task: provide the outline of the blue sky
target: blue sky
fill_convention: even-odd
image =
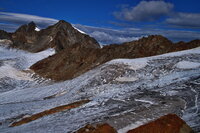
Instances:
[[[42,28],[55,23],[58,20],[65,20],[73,24],[78,24],[77,28],[78,27],[85,31],[96,38],[102,39],[106,40],[107,33],[110,37],[110,40],[117,37],[120,39],[116,40],[115,38],[116,43],[120,43],[125,41],[129,41],[132,39],[136,39],[142,36],[153,34],[161,34],[165,36],[174,41],[178,41],[182,40],[187,41],[194,39],[200,39],[200,0],[16,0],[0,0],[0,28],[9,31],[13,31],[17,27],[22,24],[28,23],[30,21],[34,21]],[[110,41],[110,43],[115,43],[114,41]],[[108,41],[105,43],[109,43],[109,39]],[[113,37],[110,35],[114,35]]]

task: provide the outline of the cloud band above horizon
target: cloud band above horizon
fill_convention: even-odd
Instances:
[[[40,27],[45,27],[56,23],[57,22],[59,21],[56,19],[49,18],[45,17],[42,17],[34,15],[24,14],[16,13],[0,12],[0,22],[16,25],[20,25],[29,23],[29,22],[33,21]]]
[[[189,41],[195,39],[200,39],[200,33],[196,31],[184,31],[174,30],[154,29],[136,28],[132,27],[128,28],[124,28],[120,30],[104,28],[95,27],[78,24],[74,25],[74,26],[88,34],[96,39],[99,43],[104,44],[108,44],[115,43],[119,44],[125,42],[136,40],[144,36],[157,34],[162,35],[168,38],[173,41],[177,42],[178,41]],[[11,32],[15,31],[17,28],[23,24],[26,24],[32,21],[34,21],[38,26],[42,28],[46,28],[47,26],[55,24],[55,23],[59,21],[57,19],[42,17],[34,15],[25,14],[13,13],[4,12],[0,12],[0,29],[2,29]],[[176,22],[177,23],[180,21],[175,21],[169,20],[167,21],[171,21],[171,25],[172,24]]]

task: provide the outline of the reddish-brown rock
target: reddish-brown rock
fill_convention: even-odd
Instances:
[[[163,116],[158,119],[147,124],[141,126],[135,129],[128,131],[128,133],[194,133],[194,131],[181,119],[176,115],[174,114],[169,114],[164,116]]]
[[[79,129],[76,133],[117,133],[117,132],[114,128],[107,124],[103,124],[101,125],[96,125],[96,127],[92,126],[93,125],[88,125],[83,128]]]

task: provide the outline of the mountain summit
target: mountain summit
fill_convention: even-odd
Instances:
[[[100,46],[96,40],[88,35],[84,34],[83,34],[77,30],[69,23],[63,20],[60,20],[59,22],[52,26],[48,27],[48,28],[41,31],[41,34],[48,34],[52,39],[51,46],[54,46],[57,52],[58,52],[66,48],[68,48],[72,46],[73,45],[78,44],[82,47],[91,48],[100,48]]]
[[[100,46],[96,40],[88,35],[84,34],[81,33],[77,30],[69,23],[63,20],[62,20],[57,23],[44,29],[40,30],[41,31],[36,30],[37,26],[33,21],[28,24],[23,25],[17,29],[14,33],[7,33],[2,31],[0,35],[1,39],[8,39],[12,40],[13,44],[10,46],[12,47],[21,49],[32,52],[37,52],[42,51],[48,48],[54,48],[58,52],[73,45],[78,43],[81,47],[94,48],[100,48]]]
[[[27,32],[25,33],[35,32],[36,25],[33,21],[28,24],[23,25],[18,28],[15,33],[20,32]]]

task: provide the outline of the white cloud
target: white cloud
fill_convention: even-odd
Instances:
[[[174,6],[173,4],[162,1],[141,1],[137,6],[130,8],[125,8],[120,12],[115,12],[114,14],[116,18],[129,21],[151,21],[159,19],[160,17],[168,15],[172,10]]]
[[[6,23],[18,24],[19,25],[26,24],[32,21],[34,21],[37,25],[42,27],[50,25],[55,24],[58,20],[50,18],[43,17],[32,15],[27,14],[13,13],[4,12],[0,12],[0,21]]]
[[[95,31],[91,33],[90,32],[90,36],[94,37],[95,39],[104,44],[118,43],[118,44],[120,43],[127,42],[135,40],[138,40],[139,38],[140,37],[136,37],[132,36],[133,37],[125,36],[121,36],[113,35],[112,33],[108,33],[101,31]]]
[[[196,31],[178,30],[171,30],[153,29],[139,29],[129,28],[118,30],[95,27],[80,25],[75,25],[76,27],[85,32],[91,36],[92,36],[99,42],[104,43],[102,44],[120,43],[136,40],[144,36],[151,35],[162,35],[166,37],[175,42],[180,41],[190,41],[196,39],[200,39],[200,32]]]
[[[174,26],[188,28],[200,28],[200,13],[175,13],[174,15],[166,20],[167,23]]]

